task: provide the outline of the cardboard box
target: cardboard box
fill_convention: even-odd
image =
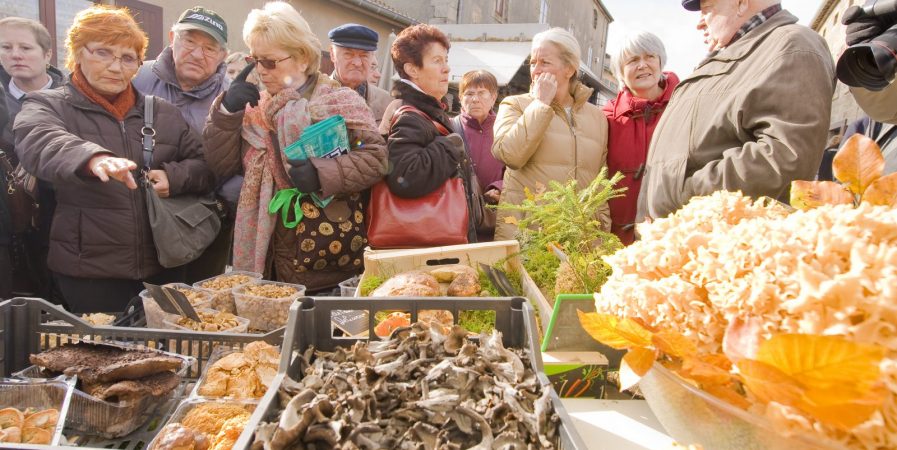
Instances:
[[[364,257],[364,265],[365,269],[360,281],[362,286],[370,276],[390,276],[412,270],[431,270],[439,265],[462,264],[477,268],[479,263],[493,265],[502,260],[507,260],[506,267],[502,268],[507,272],[513,271],[520,274],[523,294],[537,310],[537,318],[542,331],[548,326],[552,311],[551,306],[525,270],[519,260],[519,243],[515,240],[480,243],[418,249],[368,252]],[[360,292],[356,290],[356,296],[360,296]]]
[[[544,370],[557,394],[563,398],[604,398],[604,393],[609,360],[600,352],[569,352],[555,351],[542,353]]]

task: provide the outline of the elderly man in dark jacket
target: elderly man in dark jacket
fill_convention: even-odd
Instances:
[[[375,31],[367,27],[356,24],[345,24],[330,30],[328,36],[331,41],[330,56],[335,68],[331,77],[342,85],[350,88],[359,93],[371,109],[375,119],[379,126],[387,107],[393,100],[391,94],[367,81],[372,70],[373,54],[377,49],[379,37]]]
[[[675,90],[652,138],[639,200],[637,219],[664,217],[674,212],[695,196],[707,195],[719,190],[741,191],[750,196],[767,196],[788,202],[791,180],[813,180],[821,160],[826,141],[834,88],[834,65],[825,42],[817,33],[797,23],[797,18],[781,7],[779,0],[682,0],[687,10],[701,11],[698,28],[702,30],[711,53]]]
[[[194,7],[184,11],[169,33],[170,46],[165,48],[155,61],[149,61],[141,67],[133,82],[134,86],[142,93],[155,95],[175,105],[192,128],[201,134],[212,103],[230,85],[225,76],[226,68],[224,61],[227,55],[227,26],[224,20],[213,11],[202,7]],[[233,219],[222,220],[222,227],[218,237],[199,259],[187,265],[186,278],[189,283],[222,273],[227,263],[233,230]],[[219,195],[235,207],[243,177],[237,176],[226,180],[218,180],[221,185],[218,190]]]

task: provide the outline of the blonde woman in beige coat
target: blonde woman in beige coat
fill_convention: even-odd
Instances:
[[[575,178],[582,188],[592,181],[606,164],[608,129],[607,119],[599,107],[588,102],[593,90],[578,81],[577,76],[580,63],[580,46],[572,34],[561,28],[553,28],[536,35],[533,39],[530,68],[532,80],[530,93],[505,98],[500,105],[494,129],[495,139],[492,149],[493,156],[507,165],[500,203],[519,204],[524,198],[524,189],[528,188],[532,191],[553,181],[564,182]],[[520,218],[519,212],[498,211],[495,240],[515,239],[517,228],[504,219],[510,215]],[[605,205],[600,218],[606,229],[610,229],[609,211]]]

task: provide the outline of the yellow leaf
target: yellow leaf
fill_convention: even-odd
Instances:
[[[851,192],[858,195],[862,195],[871,183],[882,176],[885,163],[879,146],[871,139],[861,134],[855,134],[845,142],[834,158],[832,167],[835,178],[846,184]]]
[[[773,366],[757,361],[744,359],[736,363],[743,382],[746,388],[758,398],[761,402],[766,403],[773,401],[790,406],[796,406],[801,402],[805,389],[797,380]]]
[[[613,315],[594,313],[587,313],[577,310],[581,324],[587,333],[598,341],[615,349],[623,349],[635,347],[650,347],[652,342],[652,333],[631,319],[619,318]]]
[[[634,347],[628,351],[621,361],[620,372],[620,390],[626,390],[632,387],[648,372],[654,363],[657,355],[655,350],[642,347]]]
[[[682,358],[690,357],[697,353],[697,349],[695,344],[680,333],[666,330],[661,330],[654,333],[652,337],[652,341],[655,347],[662,352],[675,357]]]
[[[849,430],[869,419],[873,413],[881,408],[889,392],[880,384],[864,393],[858,392],[854,386],[839,385],[827,390],[808,390],[805,394],[799,407],[814,418],[822,422],[845,431]]]
[[[790,202],[791,206],[804,211],[824,205],[852,204],[854,199],[851,193],[841,184],[829,181],[801,181],[797,180],[792,182],[790,194]]]
[[[733,375],[726,369],[719,366],[712,360],[706,361],[701,358],[694,357],[684,359],[682,366],[679,372],[681,376],[691,379],[703,385],[720,384],[726,384],[732,381]]]
[[[518,225],[518,221],[516,217],[512,216],[506,216],[504,219],[505,224]]]
[[[863,194],[862,201],[878,206],[886,206],[893,207],[897,206],[897,173],[892,173],[876,180],[871,184]]]
[[[732,383],[727,384],[714,384],[702,385],[701,388],[708,393],[733,405],[742,409],[746,410],[752,405],[743,395],[736,391]]]
[[[798,380],[810,389],[824,389],[832,385],[845,384],[870,388],[880,377],[879,364],[885,353],[884,347],[855,343],[838,336],[830,336],[785,334],[775,336],[761,344],[757,352],[757,360],[767,364]]]

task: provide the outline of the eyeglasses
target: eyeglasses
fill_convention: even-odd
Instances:
[[[268,70],[274,70],[277,64],[286,60],[292,58],[292,55],[278,60],[265,59],[261,59],[251,56],[247,56],[246,61],[249,65],[254,63]]]
[[[477,98],[483,101],[487,100],[492,95],[490,91],[484,90],[474,92],[466,92],[462,93],[462,97],[469,99]]]
[[[115,56],[111,50],[104,48],[91,49],[85,45],[84,49],[93,56],[102,62],[108,65],[113,64],[115,60],[119,60],[122,67],[132,69],[137,67],[142,64],[142,61],[131,55]]]
[[[191,53],[196,49],[201,48],[202,55],[208,58],[213,58],[219,56],[221,52],[221,48],[219,46],[203,45],[186,36],[179,36],[178,42],[181,47]]]

